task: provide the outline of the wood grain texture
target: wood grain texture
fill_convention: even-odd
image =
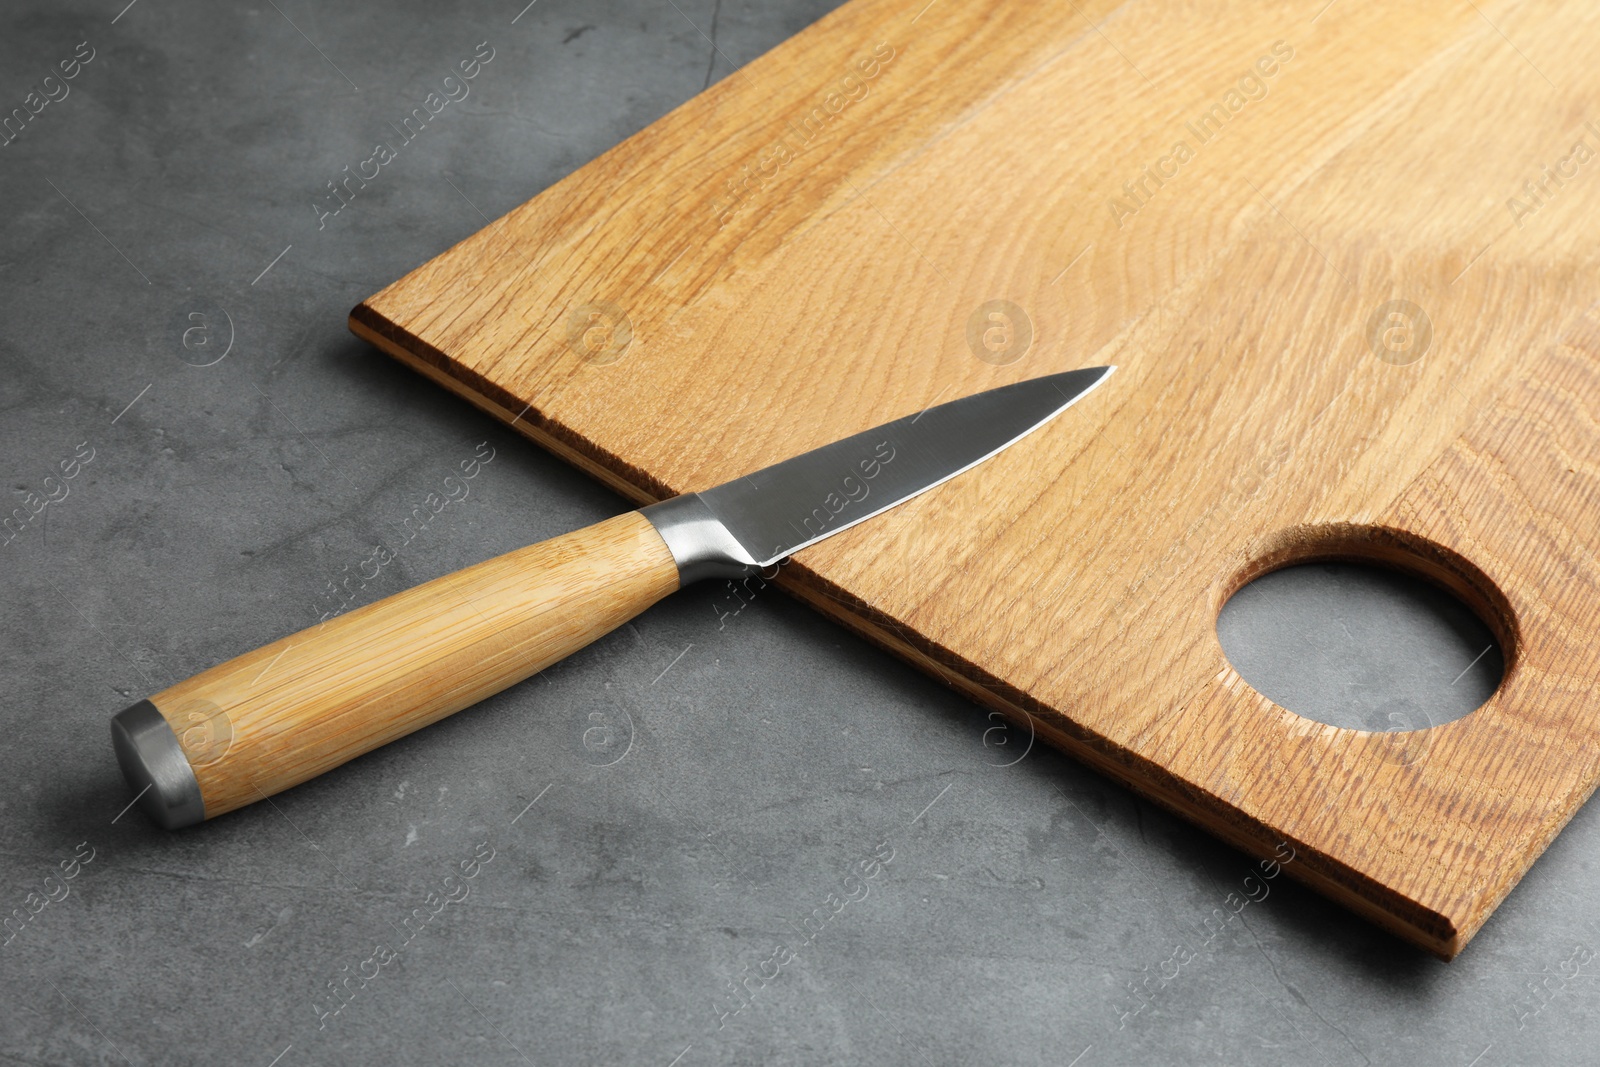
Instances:
[[[1579,3],[1178,5],[1173,3],[911,4],[856,0],[356,308],[355,331],[640,502],[703,487],[938,401],[1043,373],[1108,362],[1122,369],[1103,391],[1007,453],[905,506],[802,552],[781,580],[793,594],[1241,847],[1267,857],[1283,839],[1298,851],[1289,872],[1441,957],[1459,951],[1595,786],[1600,742],[1593,531],[1600,512],[1599,125],[1587,124],[1599,86],[1600,8]],[[1309,558],[1367,558],[1422,574],[1469,600],[1503,641],[1507,677],[1487,705],[1460,721],[1404,737],[1325,727],[1291,714],[1252,691],[1229,666],[1215,635],[1215,615],[1230,592],[1264,570]],[[997,298],[1022,308],[1034,337],[1022,359],[997,367],[967,343],[968,318]],[[625,314],[630,342],[592,345],[582,330]]]
[[[604,635],[678,588],[678,568],[664,542],[644,516],[631,512],[578,531],[512,552],[362,607],[210,669],[150,698],[176,733],[199,781],[207,819],[277,793],[503,690]]]

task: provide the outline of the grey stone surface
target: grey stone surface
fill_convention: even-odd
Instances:
[[[1261,693],[1303,716],[1345,728],[1404,732],[1424,729],[1458,719],[1477,709],[1493,694],[1503,671],[1502,653],[1489,630],[1469,609],[1448,594],[1407,575],[1377,568],[1336,563],[1317,563],[1285,568],[1251,582],[1226,603],[1216,626],[1221,644],[1234,668]]]
[[[338,601],[330,591],[483,441],[495,452],[465,500],[446,509],[355,595],[359,603],[622,510],[609,493],[347,335],[348,307],[824,14],[827,2],[718,2],[420,3],[16,0],[0,33],[0,112],[88,41],[79,74],[0,151],[0,454],[10,507],[28,490],[57,496],[0,554],[0,914],[22,915],[0,949],[0,1062],[25,1064],[906,1063],[1500,1064],[1585,1060],[1600,1029],[1591,976],[1559,977],[1600,938],[1593,876],[1600,826],[1585,808],[1460,960],[1444,966],[1281,877],[1231,921],[1207,927],[1253,869],[1247,859],[1066,759],[1001,731],[976,707],[775,593],[718,624],[721,589],[690,589],[542,676],[274,800],[175,835],[132,814],[112,757],[106,719],[134,699],[315,620]],[[343,211],[317,228],[316,198],[484,40],[495,54],[478,78]],[[1272,602],[1229,623],[1236,656],[1271,647]],[[729,983],[760,971],[781,942],[795,953],[737,1014]],[[1257,682],[1292,685],[1298,665],[1264,656]],[[357,990],[334,1016],[330,982]],[[1289,578],[1284,598],[1320,595]]]

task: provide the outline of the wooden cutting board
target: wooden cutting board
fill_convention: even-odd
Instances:
[[[640,503],[692,491],[927,405],[1026,377],[1105,362],[1122,370],[1088,402],[999,458],[878,519],[800,553],[781,582],[804,601],[1164,805],[1258,856],[1295,855],[1289,873],[1443,958],[1458,952],[1595,787],[1600,756],[1596,519],[1600,519],[1600,123],[1596,4],[1208,5],[1084,0],[1063,5],[856,0],[354,309],[353,330]],[[1506,650],[1506,679],[1481,710],[1423,733],[1396,735],[1332,728],[1297,717],[1252,690],[1228,664],[1214,631],[1219,606],[1243,583],[1271,568],[1317,558],[1360,558],[1400,567],[1446,586],[1478,611]]]

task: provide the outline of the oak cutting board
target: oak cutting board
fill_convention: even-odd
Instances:
[[[694,490],[930,404],[1037,374],[1108,362],[1122,370],[1090,400],[1002,456],[889,514],[800,553],[781,581],[803,600],[987,705],[1033,722],[1042,737],[1261,857],[1296,850],[1290,873],[1435,954],[1454,956],[1588,796],[1600,772],[1597,521],[1600,517],[1600,144],[1600,6],[1584,3],[1188,5],[1147,1],[1044,4],[856,0],[354,309],[354,331],[641,503]],[[1407,569],[1451,589],[1479,612],[1506,650],[1506,678],[1485,707],[1425,733],[1394,735],[1325,727],[1273,705],[1229,667],[1214,628],[1230,592],[1267,569],[1314,558],[1364,558]]]

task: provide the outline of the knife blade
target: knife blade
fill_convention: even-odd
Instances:
[[[1029,379],[945,403],[836,441],[698,493],[685,494],[501,556],[380,600],[225,662],[126,708],[112,717],[113,750],[142,811],[167,830],[190,825],[273,795],[516,684],[597,639],[683,586],[706,578],[747,576],[956,477],[1035,431],[1106,380],[1115,367],[1094,367]]]

